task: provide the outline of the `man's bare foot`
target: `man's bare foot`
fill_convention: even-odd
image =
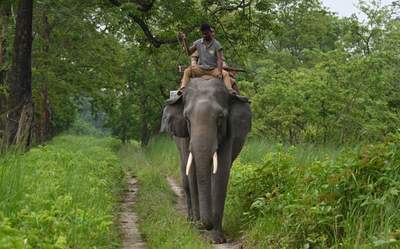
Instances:
[[[180,87],[178,90],[177,94],[178,96],[182,94],[185,88],[186,87]]]

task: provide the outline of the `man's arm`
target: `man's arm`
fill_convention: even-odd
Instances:
[[[193,45],[193,46],[189,48],[189,56],[193,54],[197,49],[196,46]]]
[[[199,54],[197,50],[196,53],[195,51],[192,55],[191,62],[192,67],[196,67],[198,63],[199,58]]]
[[[219,77],[218,78],[222,80],[222,61],[221,57],[222,49],[221,49],[217,51],[217,64],[219,73]]]

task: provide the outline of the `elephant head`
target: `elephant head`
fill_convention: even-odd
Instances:
[[[199,219],[207,230],[211,230],[216,226],[221,226],[223,209],[230,169],[233,161],[241,150],[247,134],[251,129],[251,112],[247,97],[236,96],[229,94],[222,81],[218,79],[209,79],[195,78],[190,81],[181,96],[167,100],[162,118],[161,131],[169,133],[176,137],[189,139],[185,147],[177,144],[182,156],[190,161],[184,166],[181,159],[181,167],[186,167],[186,172],[189,176],[189,188],[190,192],[194,218],[195,222]],[[193,168],[189,169],[193,159]],[[182,182],[186,179],[181,176]],[[222,201],[218,196],[222,196]]]

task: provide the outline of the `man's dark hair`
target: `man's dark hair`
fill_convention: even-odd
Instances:
[[[207,30],[211,32],[211,29],[209,28],[211,28],[209,24],[207,23],[203,23],[205,24],[202,24],[200,28],[202,32],[203,31]]]
[[[216,29],[215,26],[211,25],[210,24],[210,28],[213,28],[215,32]]]

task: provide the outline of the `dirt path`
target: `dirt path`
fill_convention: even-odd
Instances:
[[[167,180],[170,185],[172,189],[178,197],[177,208],[179,210],[186,215],[186,201],[184,192],[180,185],[173,178],[167,177]],[[239,249],[243,248],[241,243],[237,241],[235,241],[229,238],[227,238],[227,243],[223,244],[213,245],[213,248],[220,249]]]
[[[141,238],[141,234],[139,231],[137,222],[138,216],[134,213],[132,209],[132,205],[134,205],[136,198],[136,193],[139,187],[137,182],[135,178],[131,178],[130,173],[128,172],[126,173],[127,179],[127,191],[125,192],[123,197],[124,201],[122,205],[123,207],[123,211],[120,218],[121,226],[124,231],[124,235],[122,249],[146,249],[145,243],[142,242]]]

